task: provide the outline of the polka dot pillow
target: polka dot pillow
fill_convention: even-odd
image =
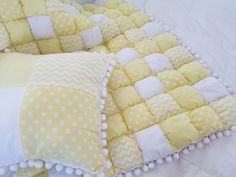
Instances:
[[[1,141],[0,148],[0,170],[1,174],[9,170],[15,171],[19,168],[31,167],[42,168],[44,165],[47,169],[55,165],[60,170],[64,169],[69,173],[75,172],[78,174],[86,173],[91,174],[97,174],[102,172],[109,163],[103,154],[108,150],[104,148],[104,138],[102,130],[106,129],[107,125],[101,121],[103,116],[101,112],[104,102],[102,98],[106,93],[106,84],[114,63],[109,55],[83,52],[83,53],[37,56],[16,53],[4,54],[0,54],[0,137]]]

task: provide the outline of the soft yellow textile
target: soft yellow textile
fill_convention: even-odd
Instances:
[[[130,84],[130,80],[129,79],[122,70],[118,69],[117,69],[113,71],[112,74],[111,79],[109,81],[108,85],[110,88],[115,90],[116,89],[123,86],[128,86]]]
[[[157,44],[160,49],[160,50],[162,53],[169,49],[174,47],[178,45],[178,43],[175,36],[169,33],[163,33],[159,35],[158,36],[153,38],[153,39]]]

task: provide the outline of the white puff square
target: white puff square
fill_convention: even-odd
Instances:
[[[148,56],[143,59],[147,62],[151,69],[155,74],[163,71],[169,69],[173,69],[173,67],[169,60],[165,55],[161,54],[152,54]]]
[[[163,85],[161,83],[157,77],[151,76],[149,77],[148,77],[135,83],[134,87],[138,92],[142,99],[146,100],[165,91],[165,89]]]
[[[106,15],[102,14],[96,14],[89,17],[89,18],[97,24],[98,24],[104,21],[109,20],[109,19]]]
[[[52,23],[51,18],[48,16],[33,16],[35,17],[30,17],[28,18],[28,22],[30,26],[32,32],[36,40],[40,40],[45,39],[52,38],[56,36]]]
[[[63,7],[65,11],[66,12],[70,14],[72,14],[77,16],[81,15],[80,14],[79,10],[78,10],[74,7],[70,5],[66,4],[63,4]]]
[[[160,25],[155,22],[149,22],[151,23],[146,23],[145,25],[141,27],[141,30],[146,33],[149,38],[153,38],[163,32],[164,32],[164,30],[161,25]]]
[[[223,97],[228,95],[228,93],[226,89],[217,79],[212,77],[209,77],[207,78],[196,83],[196,84],[192,86],[201,93],[200,94],[204,97],[205,102],[208,103],[215,101]]]
[[[158,125],[155,125],[150,127],[137,132],[137,133],[134,134],[134,136],[141,150],[143,157],[144,162],[149,162],[155,160],[160,159],[172,153],[174,153],[173,152],[169,143],[161,129]]]
[[[116,54],[117,60],[118,58],[118,63],[122,66],[123,66],[130,62],[131,61],[139,58],[139,55],[137,51],[133,48],[126,48],[121,50]]]
[[[84,43],[84,46],[87,48],[91,48],[96,46],[102,43],[103,42],[102,33],[99,27],[97,26],[94,27],[81,32],[80,35]]]

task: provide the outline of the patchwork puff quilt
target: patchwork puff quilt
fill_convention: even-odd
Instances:
[[[206,65],[188,50],[182,46],[180,41],[171,33],[166,31],[160,23],[154,21],[147,15],[139,11],[134,7],[119,0],[109,0],[102,6],[97,6],[93,4],[88,4],[83,7],[76,5],[71,5],[71,2],[61,2],[54,0],[38,0],[34,1],[26,0],[12,0],[6,1],[0,0],[1,12],[0,35],[3,40],[0,41],[0,49],[7,51],[14,51],[26,53],[40,54],[70,52],[81,50],[86,50],[109,53],[114,53],[117,64],[109,79],[103,113],[108,127],[103,135],[108,140],[103,143],[108,148],[104,153],[107,159],[111,161],[110,167],[104,171],[104,176],[125,176],[130,177],[134,174],[139,175],[141,171],[145,171],[164,161],[170,162],[174,159],[178,159],[181,153],[187,154],[196,147],[202,147],[203,143],[208,143],[218,137],[230,134],[230,129],[235,130],[236,118],[236,99],[230,88],[219,79],[217,75],[208,70]],[[25,169],[17,171],[19,176],[26,176]],[[62,170],[55,163],[55,167],[58,171]],[[36,171],[29,169],[32,173]],[[12,9],[9,14],[9,7]]]

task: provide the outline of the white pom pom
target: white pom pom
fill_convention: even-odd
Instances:
[[[204,64],[204,61],[202,60],[200,60],[198,61],[202,64]]]
[[[232,132],[236,132],[236,126],[232,126],[231,129]]]
[[[102,97],[106,97],[107,95],[107,91],[104,89],[102,92]]]
[[[106,132],[101,132],[101,136],[104,140],[107,136]]]
[[[230,136],[231,134],[232,133],[228,130],[224,131],[224,133],[225,136]]]
[[[217,137],[219,138],[223,137],[223,134],[221,132],[217,132]]]
[[[233,94],[234,93],[233,89],[229,87],[230,88],[226,88],[228,89],[229,93]]]
[[[162,159],[158,159],[157,162],[157,164],[162,164],[163,162],[163,160]]]
[[[20,168],[26,168],[28,166],[27,162],[20,162],[19,165]]]
[[[196,54],[194,55],[196,59],[199,59],[199,55]]]
[[[108,149],[103,149],[102,151],[103,155],[107,156],[108,154]]]
[[[106,140],[102,140],[101,143],[104,148],[107,144],[107,141]]]
[[[102,129],[105,130],[108,128],[108,124],[106,123],[102,123]]]
[[[143,166],[143,171],[146,172],[149,170],[149,167],[146,165]]]
[[[34,160],[28,160],[28,165],[29,167],[33,167],[35,162]]]
[[[86,173],[82,176],[85,177],[91,177],[91,175],[87,173]]]
[[[132,177],[133,176],[131,172],[127,172],[129,173],[126,173],[125,177]]]
[[[69,167],[68,166],[65,170],[68,175],[69,173],[69,175],[73,173],[74,171],[74,169]]]
[[[54,163],[46,162],[45,164],[45,168],[48,170],[52,168],[54,165]]]
[[[113,60],[112,59],[110,64],[113,66],[117,63]]]
[[[41,169],[43,166],[43,162],[38,160],[36,161],[35,161],[34,165],[37,169]]]
[[[83,171],[79,169],[76,169],[75,171],[76,175],[82,175],[83,173]]]
[[[205,144],[209,144],[210,143],[210,139],[208,138],[204,138],[203,141]]]
[[[195,146],[191,144],[191,145],[188,146],[188,150],[193,151],[195,148]]]
[[[101,99],[100,101],[100,105],[104,105],[105,104],[105,100]]]
[[[111,66],[109,66],[108,69],[109,72],[112,72],[113,71],[113,67]]]
[[[100,110],[103,110],[104,109],[104,105],[100,104],[99,107]]]
[[[200,141],[199,143],[198,141],[197,146],[199,149],[203,147],[203,145]]]
[[[109,168],[112,166],[111,162],[110,161],[106,161],[106,167]]]
[[[106,119],[106,115],[102,114],[101,117],[102,121],[105,121]]]
[[[2,167],[1,169],[0,167],[0,175],[4,175],[6,173],[7,169],[6,167]]]
[[[176,152],[173,156],[174,159],[177,160],[180,158],[179,154],[177,153]]]
[[[141,170],[140,169],[136,169],[134,172],[135,175],[138,176],[141,174]]]
[[[168,163],[172,162],[172,157],[171,156],[167,156],[165,159]]]
[[[189,150],[186,148],[182,151],[184,155],[185,155],[189,154]]]
[[[223,82],[223,84],[225,87],[229,87],[229,84],[225,82]]]
[[[97,177],[105,177],[104,173],[102,172],[98,174],[97,173]]]
[[[109,73],[108,71],[106,74],[107,77],[110,77],[111,75],[110,71]]]
[[[212,77],[218,78],[220,76],[216,73],[211,74],[214,76]]]
[[[62,166],[64,165],[58,164],[56,166],[56,171],[60,172],[61,171],[62,171],[64,167]]]
[[[10,170],[15,172],[16,170],[17,172],[18,166],[19,165],[15,164],[10,166]]]
[[[124,177],[122,176],[124,175],[120,174],[116,177]]]
[[[211,140],[215,140],[216,139],[216,135],[214,134],[212,134],[209,136]]]
[[[148,164],[148,167],[151,169],[153,169],[155,166],[156,165],[152,162]]]

